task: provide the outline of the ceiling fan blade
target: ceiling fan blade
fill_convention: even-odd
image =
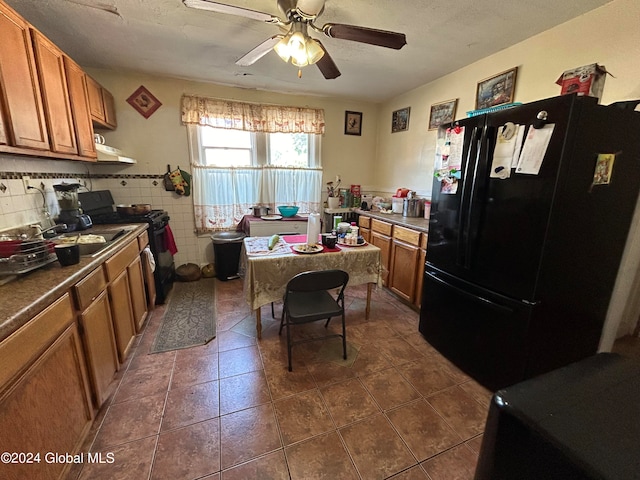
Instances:
[[[244,17],[268,23],[273,23],[277,24],[282,23],[280,19],[273,15],[262,12],[225,4],[209,0],[183,0],[184,5],[188,7],[193,8]]]
[[[400,50],[407,43],[405,34],[401,33],[350,25],[329,23],[322,26],[322,31],[328,36],[332,38],[343,39]]]
[[[264,56],[271,51],[276,44],[283,38],[283,35],[274,35],[263,42],[247,53],[236,61],[235,63],[240,66],[249,66],[253,64]]]
[[[317,66],[325,78],[326,79],[334,79],[342,75],[337,66],[321,42],[316,40],[324,52],[324,54],[321,59],[316,62]]]
[[[298,0],[296,6],[297,10],[306,16],[310,17],[314,17],[320,14],[324,7],[325,0]]]

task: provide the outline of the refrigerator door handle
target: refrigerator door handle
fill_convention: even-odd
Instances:
[[[474,127],[470,138],[470,142],[464,166],[464,178],[462,184],[462,188],[458,218],[459,232],[458,241],[457,264],[463,266],[467,267],[466,256],[469,248],[468,235],[468,231],[466,221],[468,221],[468,215],[465,216],[465,208],[469,210],[470,206],[466,200],[467,185],[469,174],[469,166],[471,162],[471,157],[474,151],[475,144],[475,150],[476,160],[479,153],[478,132],[478,126]],[[474,163],[477,165],[477,161]]]
[[[425,272],[425,275],[427,275],[433,280],[443,285],[447,288],[454,290],[462,295],[502,313],[510,314],[515,311],[511,308],[505,306],[483,297],[475,295],[461,288],[456,286],[437,276],[437,274],[433,272]]]
[[[478,179],[478,171],[480,164],[479,159],[481,152],[481,145],[483,129],[478,132],[478,127],[475,127],[472,136],[475,142],[475,156],[473,168],[473,175],[471,181],[471,186],[469,194],[469,200],[466,212],[466,219],[464,223],[464,231],[463,235],[464,241],[463,261],[462,264],[468,270],[471,266],[471,252],[472,242],[470,236],[472,224],[472,206]],[[468,173],[469,161],[469,157],[467,160],[467,171]],[[471,147],[468,152],[471,153]]]

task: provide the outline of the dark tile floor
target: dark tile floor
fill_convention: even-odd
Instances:
[[[340,338],[293,347],[294,370],[288,373],[284,337],[278,337],[278,321],[272,321],[269,306],[262,308],[263,337],[259,342],[255,335],[255,321],[243,297],[241,281],[216,282],[218,337],[207,345],[159,354],[148,354],[163,316],[164,307],[157,308],[150,317],[127,364],[118,375],[119,387],[98,414],[83,450],[114,454],[115,463],[78,466],[70,472],[68,479],[94,480],[189,479],[381,479],[385,478],[447,480],[473,478],[491,393],[466,376],[429,346],[417,330],[418,314],[383,289],[374,289],[370,320],[364,318],[366,286],[347,288],[348,361],[342,360]],[[305,326],[305,335],[313,335],[323,324]],[[339,328],[337,320],[328,328]]]

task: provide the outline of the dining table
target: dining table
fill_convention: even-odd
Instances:
[[[332,248],[322,245],[319,236],[318,243],[314,246],[308,247],[306,235],[280,236],[276,244],[269,248],[270,237],[246,237],[243,242],[241,258],[240,273],[243,278],[243,290],[246,301],[255,313],[257,338],[262,339],[261,307],[275,301],[282,301],[288,281],[297,274],[308,271],[339,269],[349,273],[348,285],[353,286],[367,284],[366,306],[365,315],[369,319],[372,286],[381,284],[382,273],[381,250],[377,247],[367,243],[349,246],[339,244]]]

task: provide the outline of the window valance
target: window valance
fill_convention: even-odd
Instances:
[[[325,129],[324,110],[309,108],[261,104],[232,101],[185,95],[182,98],[182,121],[184,125],[193,124],[255,132],[323,134]]]

